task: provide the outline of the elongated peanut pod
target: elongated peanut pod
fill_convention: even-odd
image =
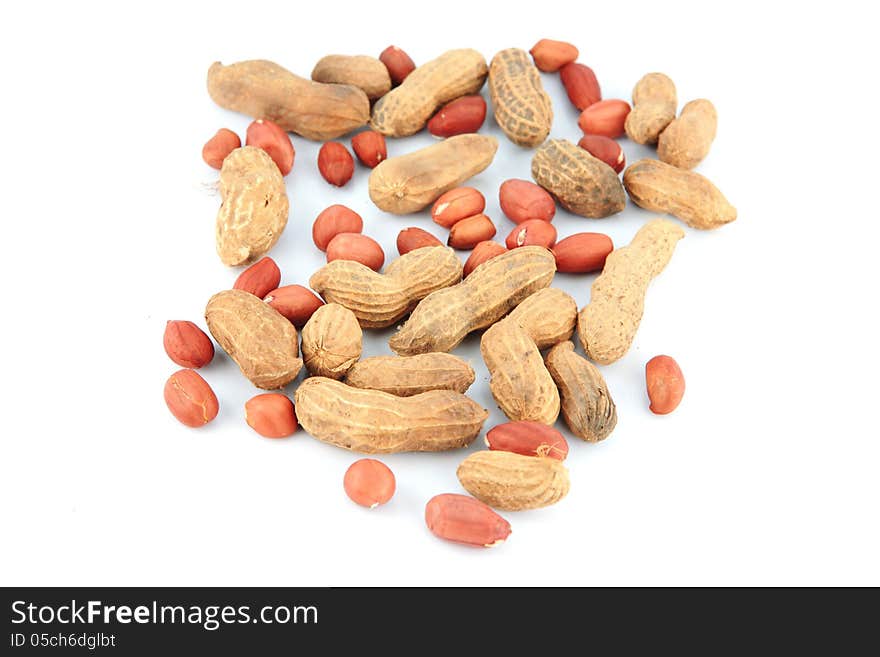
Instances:
[[[617,421],[616,408],[603,376],[594,365],[574,352],[574,344],[567,340],[553,347],[547,355],[546,362],[547,368],[558,387],[562,398],[562,414],[572,433],[589,442],[603,441],[613,430]]]
[[[633,106],[625,121],[625,129],[628,137],[635,142],[641,144],[655,144],[663,130],[674,120],[677,107],[677,97],[675,85],[669,77],[661,73],[649,73],[642,77],[636,85],[632,94]]]
[[[545,365],[539,349],[557,338],[567,340],[574,330],[578,309],[573,298],[560,290],[549,288],[537,292],[526,299],[507,317],[489,328],[483,335],[481,341],[481,352],[490,374],[490,389],[501,410],[513,421],[528,420],[551,425],[556,421],[560,410],[560,398],[558,389]]]
[[[683,169],[693,169],[707,156],[717,131],[717,113],[713,103],[704,99],[698,99],[688,103],[683,107],[679,117],[670,123],[660,135],[658,141],[658,156],[661,161]]]
[[[301,384],[295,394],[295,403],[299,424],[312,436],[324,442],[364,453],[388,453],[408,451],[441,451],[466,446],[475,439],[488,416],[488,412],[471,399],[460,393],[446,390],[435,390],[408,397],[400,397],[379,391],[355,388],[331,379],[320,377],[310,377]]]
[[[458,186],[490,165],[498,148],[498,141],[495,137],[473,134],[464,134],[449,138],[408,154],[387,159],[374,168],[369,177],[369,196],[379,209],[395,214],[406,214],[419,211],[431,204],[444,193]]]
[[[514,511],[539,508],[556,503],[568,493],[570,485],[568,470],[560,460],[546,457],[528,456],[502,451],[486,450],[471,454],[459,466],[457,474],[462,486],[477,499],[497,509]]]
[[[373,108],[372,119],[372,128],[386,136],[399,137],[411,135],[422,129],[437,109],[446,103],[462,96],[477,93],[484,84],[488,71],[485,59],[480,53],[472,49],[449,50],[439,57],[420,66],[407,75],[401,84],[378,100]]]
[[[391,262],[385,269],[385,274],[380,274],[358,262],[341,260],[332,261],[317,271],[310,279],[309,286],[323,296],[327,302],[337,303],[353,311],[363,328],[378,328],[390,326],[410,312],[418,302],[432,292],[459,283],[462,275],[462,262],[449,247],[438,246],[415,249]]]
[[[386,66],[379,60],[370,56],[328,55],[319,60],[316,64],[311,74],[312,80],[323,83],[346,84],[361,88],[370,100],[378,99],[391,89],[391,79]]]
[[[445,353],[428,353],[412,356],[378,356],[364,359],[356,363],[347,373],[345,382],[354,387],[378,390],[399,396],[410,396],[433,390],[452,390],[464,393],[474,381],[475,375],[473,368],[459,357]]]
[[[607,257],[604,268],[592,285],[590,302],[580,311],[578,319],[578,335],[585,351],[590,358],[601,364],[610,364],[621,358],[629,349],[639,326],[644,310],[644,298],[650,281],[661,273],[671,258],[677,242],[684,237],[684,230],[673,222],[662,219],[656,219],[649,222],[639,230],[629,245],[616,249]]]
[[[532,293],[549,285],[555,273],[555,260],[551,252],[543,247],[529,246],[506,252],[480,265],[463,281],[457,285],[431,293],[420,302],[400,331],[389,340],[390,348],[400,355],[413,355],[421,353],[453,350],[470,332],[491,326]]]
[[[552,103],[548,94],[544,91],[538,70],[527,53],[521,49],[511,48],[500,51],[492,60],[489,69],[489,87],[496,121],[511,141],[520,146],[533,147],[542,144],[549,134],[553,117]]]
[[[275,63],[267,60],[249,60],[225,66],[218,61],[209,68],[207,82],[210,97],[221,107],[246,114],[257,119],[268,119],[287,131],[293,132],[311,140],[324,141],[334,139],[364,125],[370,118],[369,100],[363,90],[353,86],[340,84],[324,84],[299,77]]]

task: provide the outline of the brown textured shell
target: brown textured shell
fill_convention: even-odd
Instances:
[[[535,147],[545,141],[552,127],[553,113],[551,99],[543,88],[538,70],[527,53],[521,49],[512,48],[499,51],[492,60],[489,69],[489,88],[496,121],[511,141],[520,146]]]
[[[661,161],[683,169],[693,169],[705,158],[716,135],[717,125],[717,113],[713,104],[704,98],[688,102],[683,108],[678,118],[672,121],[660,135],[658,142],[658,156]]]
[[[615,428],[617,421],[616,407],[603,376],[595,366],[575,352],[573,343],[567,340],[553,347],[546,356],[546,366],[559,389],[562,400],[562,414],[570,430],[577,436],[589,442],[597,442],[605,439]]]
[[[474,381],[475,375],[473,368],[459,357],[445,353],[427,353],[408,357],[394,356],[377,356],[358,361],[348,372],[344,382],[354,387],[379,390],[399,396],[411,396],[432,390],[451,390],[464,393]]]
[[[327,302],[340,304],[353,312],[363,328],[378,328],[390,326],[408,314],[424,297],[437,290],[457,284],[462,278],[462,263],[451,248],[440,246],[417,248],[386,265],[384,274],[380,274],[358,262],[341,260],[332,261],[314,273],[309,282],[310,287],[321,295]]]
[[[579,215],[592,218],[603,218],[623,210],[626,202],[624,190],[619,178],[612,168],[583,149],[566,140],[551,139],[539,148],[532,159],[532,175],[536,182],[552,194],[568,210]]]
[[[418,304],[407,322],[389,341],[390,348],[399,355],[412,355],[430,352],[447,352],[453,349],[471,332],[491,326],[532,293],[549,286],[555,273],[555,260],[550,250],[537,246],[519,247],[480,264],[462,283],[431,293]]]
[[[330,303],[318,308],[302,329],[302,354],[305,366],[312,375],[338,379],[342,379],[360,357],[362,350],[362,330],[355,315],[349,310],[338,304]]]
[[[556,503],[568,493],[570,487],[569,472],[559,459],[536,456],[527,456],[505,451],[486,450],[472,453],[458,466],[457,475],[462,485],[473,497],[497,509],[513,511],[541,508]]]
[[[638,144],[656,144],[661,132],[674,120],[677,107],[677,97],[676,88],[672,80],[663,73],[648,73],[639,80],[632,93],[633,106],[625,121],[625,129],[629,138]]]
[[[444,193],[458,186],[490,165],[498,148],[498,142],[495,137],[473,134],[464,134],[449,138],[437,143],[404,155],[386,159],[373,169],[369,178],[369,194],[372,201],[382,210],[396,214],[405,214],[419,211],[429,205]]]
[[[296,327],[273,308],[252,294],[241,290],[227,290],[214,295],[207,304],[205,315],[210,332],[220,345],[238,365],[244,375],[257,387],[270,390],[283,387],[296,377],[303,365],[299,355]]]
[[[461,96],[477,93],[484,84],[488,71],[485,59],[478,51],[471,49],[449,50],[437,58],[418,67],[409,74],[400,86],[385,95],[374,105],[371,126],[377,131],[387,136],[400,137],[411,135],[421,130],[439,107]]]
[[[645,294],[650,281],[661,273],[670,260],[677,243],[684,235],[684,230],[673,222],[662,219],[655,219],[644,225],[637,233],[629,245],[614,250],[607,258],[602,272],[592,284],[590,302],[580,311],[578,319],[578,335],[586,354],[599,364],[610,364],[621,358],[629,349],[643,315]]]
[[[489,413],[464,394],[447,390],[435,390],[408,397],[400,397],[380,391],[356,388],[328,378],[312,377],[301,383],[294,396],[299,424],[312,436],[324,442],[364,453],[390,453],[408,451],[440,451],[467,446],[477,437]]]
[[[391,78],[385,65],[378,59],[368,56],[329,55],[320,59],[316,64],[311,74],[312,80],[323,83],[348,84],[362,89],[369,99],[373,100],[381,97],[391,89]]]
[[[560,340],[567,340],[574,330],[577,314],[577,305],[572,297],[558,289],[548,288],[530,295],[507,317],[490,327],[481,337],[481,352],[490,374],[490,389],[500,409],[513,421],[528,420],[552,425],[558,417],[560,409],[559,391],[545,365],[539,349]]]
[[[283,129],[317,141],[331,140],[348,133],[368,122],[370,117],[370,102],[363,90],[350,85],[325,84],[301,78],[273,62],[265,60],[249,60],[225,66],[216,61],[209,69],[207,79],[208,92],[213,100],[221,107],[246,114],[255,118],[271,120]]]
[[[737,211],[715,185],[702,175],[655,160],[645,159],[631,165],[624,173],[623,182],[630,197],[635,204],[650,211],[670,214],[677,217],[693,228],[704,229],[713,229],[734,221],[737,217]]]
[[[219,178],[219,191],[222,202],[216,220],[216,248],[222,262],[229,266],[249,264],[260,258],[274,246],[287,224],[289,209],[289,202],[284,181],[279,169],[264,150],[251,146],[246,146],[234,150],[224,159]]]

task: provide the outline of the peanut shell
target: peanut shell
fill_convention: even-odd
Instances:
[[[316,64],[311,74],[311,80],[322,83],[347,84],[360,88],[370,100],[378,99],[391,89],[391,78],[385,65],[378,59],[368,56],[329,55],[320,59]]]
[[[513,511],[541,508],[556,503],[568,493],[570,485],[568,470],[559,459],[536,456],[527,456],[505,451],[484,450],[471,454],[458,466],[457,475],[463,487],[477,499],[497,509]]]
[[[489,88],[496,122],[512,142],[522,147],[535,147],[545,141],[552,127],[553,113],[551,99],[543,88],[538,70],[527,53],[517,47],[499,51],[492,60],[489,69]]]
[[[338,304],[331,303],[319,307],[305,325],[302,331],[302,354],[305,365],[311,375],[342,379],[360,357],[362,350],[362,330],[354,313]]]
[[[456,356],[445,353],[427,353],[413,356],[377,356],[365,359],[355,363],[346,375],[345,383],[354,387],[378,390],[399,396],[411,396],[432,390],[451,390],[462,393],[466,392],[475,379],[474,370],[468,363]]]

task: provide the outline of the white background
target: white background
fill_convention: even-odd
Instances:
[[[334,2],[200,3],[5,5],[0,17],[3,99],[2,203],[3,357],[0,578],[6,585],[321,585],[880,584],[878,513],[877,322],[878,257],[876,35],[861,3],[608,3]],[[317,442],[301,431],[288,440],[262,440],[244,424],[243,403],[256,392],[221,352],[203,373],[221,399],[219,419],[201,430],[189,430],[172,419],[161,398],[164,381],[175,368],[160,345],[166,319],[201,320],[206,299],[236,279],[214,253],[213,226],[219,198],[206,187],[217,175],[200,160],[201,145],[222,125],[243,134],[250,119],[215,107],[204,89],[209,63],[268,57],[306,77],[317,59],[328,53],[375,54],[394,42],[422,63],[453,47],[476,47],[488,58],[505,46],[528,48],[541,36],[573,41],[600,78],[605,96],[626,98],[641,74],[660,69],[676,80],[680,101],[710,97],[720,112],[718,139],[699,171],[714,180],[739,210],[738,221],[710,234],[688,229],[669,266],[650,288],[644,321],[629,355],[604,371],[619,408],[619,427],[602,445],[571,439],[571,494],[551,509],[506,514],[515,530],[506,544],[494,550],[470,549],[438,541],[424,528],[423,505],[434,493],[461,492],[454,470],[466,452],[383,456],[397,475],[398,493],[388,506],[367,512],[344,497],[341,477],[356,455]],[[292,209],[287,230],[271,254],[282,267],[284,284],[304,283],[323,260],[309,238],[314,215],[330,203],[346,203],[364,215],[366,231],[394,258],[396,232],[412,224],[445,236],[425,213],[401,218],[381,213],[367,200],[365,168],[341,191],[324,183],[316,173],[317,145],[295,136],[296,166],[287,180]],[[687,376],[687,396],[674,415],[651,416],[644,393],[643,364],[657,352],[675,355]],[[511,145],[489,117],[482,131],[502,141],[495,164],[472,182],[485,193],[502,241],[512,226],[497,207],[497,186],[508,177],[529,178],[530,152]],[[622,246],[651,215],[630,205],[623,214],[601,221],[557,213],[559,236],[587,230],[606,232]],[[577,117],[555,74],[544,77],[556,111],[552,136],[578,139]],[[455,352],[471,361],[479,374],[470,394],[493,412],[486,428],[503,420],[489,393],[475,335]],[[558,276],[555,283],[585,305],[594,276]],[[370,332],[364,354],[387,353],[388,331]],[[388,143],[391,156],[432,141],[427,135]],[[629,162],[651,153],[623,140]]]

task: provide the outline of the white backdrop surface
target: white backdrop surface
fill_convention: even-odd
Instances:
[[[3,231],[3,360],[0,579],[4,584],[183,585],[386,585],[879,584],[877,372],[877,245],[875,87],[866,65],[878,56],[861,3],[762,5],[699,3],[441,3],[351,3],[181,3],[134,8],[122,4],[3,8],[0,22],[4,83]],[[260,439],[244,422],[243,403],[256,392],[221,351],[202,373],[220,397],[221,415],[203,430],[186,429],[170,416],[162,400],[163,381],[176,369],[161,349],[167,319],[201,319],[208,296],[231,285],[238,273],[220,264],[213,243],[216,173],[200,160],[201,145],[221,126],[243,134],[250,118],[215,107],[204,88],[209,63],[267,57],[306,77],[317,59],[328,53],[375,54],[394,42],[422,63],[453,47],[476,47],[489,59],[501,47],[529,48],[540,37],[571,40],[598,74],[605,98],[626,98],[641,74],[659,69],[676,80],[680,102],[707,96],[719,108],[719,135],[699,171],[716,182],[740,212],[737,222],[712,233],[688,229],[667,270],[651,286],[641,327],[629,355],[604,371],[618,406],[619,424],[609,440],[595,446],[570,438],[571,493],[548,510],[504,514],[514,526],[509,542],[494,550],[470,549],[438,541],[424,527],[423,505],[436,492],[462,492],[454,468],[482,439],[464,452],[381,456],[397,475],[398,492],[390,505],[368,512],[345,498],[341,476],[357,455],[322,444],[301,431],[287,440]],[[311,222],[322,208],[338,202],[356,209],[391,260],[398,230],[415,225],[446,238],[425,212],[402,218],[378,212],[367,196],[368,170],[359,165],[346,188],[331,188],[316,173],[317,144],[295,136],[296,164],[286,183],[292,207],[288,227],[271,255],[281,265],[283,284],[304,283],[324,259],[311,242]],[[497,187],[507,177],[529,178],[531,152],[511,145],[490,116],[481,132],[500,137],[496,162],[471,182],[484,192],[501,242],[513,226],[498,207]],[[676,356],[688,380],[686,398],[674,414],[658,418],[647,411],[643,364],[659,352]],[[622,246],[651,215],[629,203],[622,215],[593,221],[559,210],[555,223],[561,237],[580,231],[605,232]],[[541,76],[556,110],[551,136],[578,140],[577,116],[555,74]],[[505,420],[490,395],[476,335],[455,351],[478,371],[470,394],[492,412],[486,428]],[[585,305],[594,276],[557,275],[555,283]],[[367,332],[364,355],[387,354],[390,330]],[[432,142],[429,134],[388,142],[391,157]],[[652,150],[622,140],[629,163]]]

